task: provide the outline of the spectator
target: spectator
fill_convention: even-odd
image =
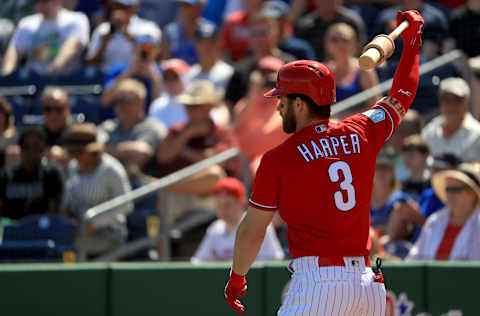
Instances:
[[[260,11],[260,15],[268,18],[272,30],[278,30],[276,33],[278,37],[278,45],[279,49],[295,57],[295,59],[301,60],[303,59],[314,60],[316,59],[314,51],[312,47],[309,43],[294,36],[291,25],[288,20],[287,15],[289,10],[289,6],[285,1],[279,0],[269,0],[264,2]]]
[[[385,243],[389,241],[415,241],[421,232],[421,228],[429,216],[445,206],[435,193],[432,187],[428,187],[421,193],[420,197],[416,200],[409,198],[400,199],[396,204],[388,222],[387,229],[387,236],[383,240]],[[432,175],[447,170],[455,169],[461,162],[459,158],[451,154],[444,154],[439,156],[435,156],[433,160],[432,171]]]
[[[87,61],[93,64],[100,65],[103,70],[107,71],[116,64],[125,63],[129,63],[133,60],[135,47],[135,37],[148,35],[155,39],[158,43],[161,38],[161,32],[157,25],[153,22],[142,19],[135,14],[138,8],[139,0],[111,0],[109,8],[109,20],[99,25],[94,31],[92,35],[92,39],[89,45],[87,55]]]
[[[234,73],[228,84],[225,97],[226,104],[231,108],[243,97],[247,94],[250,75],[253,70],[258,69],[258,61],[264,57],[272,56],[280,59],[285,62],[295,61],[295,57],[279,49],[279,38],[278,36],[279,28],[273,29],[270,24],[270,19],[259,14],[250,16],[249,20],[251,49],[251,54],[240,62],[236,64]]]
[[[341,101],[358,93],[373,87],[379,84],[379,80],[375,70],[364,70],[360,69],[357,56],[357,51],[359,46],[359,42],[355,31],[353,27],[345,23],[336,23],[329,26],[325,35],[325,52],[327,56],[327,66],[332,70],[336,84],[336,98],[337,102]],[[382,95],[378,94],[365,101],[366,104],[375,104]],[[345,113],[341,115],[344,117],[350,115]],[[351,108],[348,112],[354,111]]]
[[[17,141],[17,134],[16,129],[13,123],[14,119],[11,104],[4,98],[0,95],[0,168],[3,168],[5,165],[5,158],[6,150],[8,146],[14,146]]]
[[[65,132],[71,123],[71,107],[68,94],[65,90],[59,87],[47,87],[43,92],[41,98],[41,105],[44,121],[44,127],[47,137],[47,146],[49,147],[62,144],[62,138]]]
[[[343,0],[315,0],[316,8],[313,12],[309,13],[298,19],[297,23],[295,25],[295,34],[300,38],[305,40],[310,43],[314,50],[318,60],[325,60],[325,54],[324,41],[326,30],[330,25],[341,22],[348,24],[354,28],[360,44],[366,43],[366,30],[365,25],[361,17],[355,12],[343,6]]]
[[[472,113],[478,120],[480,117],[480,35],[480,2],[477,0],[469,0],[466,4],[453,11],[449,20],[449,35],[445,43],[445,49],[448,50],[455,48],[461,49],[469,59],[470,70],[474,73],[471,77],[473,109],[472,108]]]
[[[191,67],[187,75],[189,82],[197,80],[209,80],[214,83],[217,89],[224,91],[225,90],[234,70],[232,66],[220,59],[220,54],[218,36],[218,29],[214,23],[210,22],[203,18],[200,18],[194,34],[195,42],[195,47],[197,51],[199,62]],[[223,103],[219,106],[213,108],[210,114],[213,120],[219,124],[227,124],[231,121],[229,109]]]
[[[197,63],[198,59],[194,44],[194,33],[197,26],[197,22],[204,7],[207,1],[205,0],[175,0],[178,5],[178,9],[177,20],[169,24],[164,28],[165,36],[162,49],[166,54],[165,58],[177,58],[185,60],[190,65]]]
[[[2,18],[0,18],[0,63],[2,63],[4,57],[10,41],[12,36],[14,33],[15,29],[15,25],[10,20]]]
[[[228,61],[237,62],[241,61],[245,57],[247,56],[249,49],[254,47],[250,42],[251,33],[250,32],[250,19],[258,12],[261,7],[263,0],[243,0],[243,10],[237,11],[232,13],[227,16],[222,26],[221,35],[221,49]]]
[[[209,80],[213,82],[218,89],[225,90],[234,70],[232,66],[220,59],[220,55],[218,33],[218,27],[213,23],[203,18],[200,18],[194,33],[195,47],[198,55],[199,63],[193,65],[190,69],[187,75],[189,83],[195,80]]]
[[[233,258],[233,253],[236,231],[244,215],[244,211],[246,203],[246,191],[243,183],[235,178],[227,177],[217,181],[215,188],[216,212],[218,219],[209,226],[205,235],[202,241],[191,260],[192,263],[197,264],[215,261],[231,261]],[[272,225],[267,228],[266,235],[256,260],[259,261],[283,260],[284,254],[276,235]]]
[[[410,176],[409,172],[404,163],[402,154],[402,149],[405,138],[411,135],[416,134],[420,134],[424,125],[423,119],[418,112],[412,109],[409,109],[397,128],[393,133],[387,144],[387,146],[392,148],[395,155],[395,162],[396,174],[399,181],[404,181]]]
[[[67,92],[61,88],[57,87],[47,87],[43,92],[41,98],[41,104],[44,121],[43,127],[47,137],[47,156],[49,160],[57,162],[66,170],[68,165],[69,157],[67,152],[63,147],[63,137],[65,132],[71,124],[71,106]]]
[[[431,173],[427,166],[427,162],[430,152],[429,146],[423,138],[417,134],[407,136],[402,147],[402,152],[403,160],[407,169],[409,170],[409,176],[406,180],[402,181],[402,191],[404,192],[417,201],[424,190],[430,187],[430,181]]]
[[[480,260],[480,254],[480,220],[480,211],[478,206],[480,195],[480,179],[478,166],[470,164],[462,164],[458,169],[445,171],[435,174],[432,179],[433,188],[442,201],[446,204],[446,207],[429,217],[426,222],[418,239],[408,255],[407,260],[446,260],[450,261],[467,260]]]
[[[259,63],[259,69],[252,72],[250,80],[248,95],[237,103],[234,108],[234,115],[233,126],[240,145],[240,148],[249,160],[251,176],[254,176],[260,162],[260,159],[266,151],[278,145],[289,137],[282,129],[282,120],[277,111],[278,100],[274,98],[264,99],[264,93],[275,86],[277,72],[285,62],[277,58],[270,56],[261,59]]]
[[[405,197],[405,194],[400,189],[400,184],[396,177],[394,165],[393,154],[387,150],[384,150],[384,152],[379,154],[376,164],[373,184],[371,204],[370,214],[371,218],[371,226],[382,234],[385,234],[387,229],[387,224],[396,201]]]
[[[184,105],[176,102],[175,97],[184,92],[187,73],[189,69],[189,65],[184,61],[180,59],[169,59],[162,62],[164,90],[159,98],[152,103],[149,110],[149,116],[162,122],[167,128],[171,128],[175,124],[187,122],[188,118],[187,112]]]
[[[115,98],[114,91],[114,83],[118,80],[126,78],[133,78],[143,83],[147,90],[144,107],[146,112],[148,112],[151,102],[160,96],[162,88],[162,83],[161,76],[162,70],[156,63],[156,54],[158,46],[156,39],[149,35],[142,35],[135,38],[135,54],[131,62],[117,64],[111,68],[108,74],[101,102],[104,107],[107,107],[111,105],[111,101]]]
[[[97,142],[95,125],[88,123],[72,125],[66,134],[65,145],[68,151],[75,159],[70,165],[69,176],[67,181],[65,198],[62,204],[62,210],[80,222],[89,208],[124,194],[131,190],[125,170],[117,160],[103,151],[103,145]],[[86,239],[78,238],[78,246],[85,247],[88,255],[92,256],[99,255],[107,251],[112,250],[119,246],[126,240],[127,233],[124,216],[132,210],[132,204],[128,203],[119,207],[119,213],[110,218],[106,218],[96,225],[88,227]]]
[[[480,155],[480,123],[468,112],[468,108],[470,97],[470,89],[467,83],[461,78],[448,78],[441,81],[439,89],[439,101],[441,114],[433,119],[422,131],[422,136],[427,142],[434,156],[444,153],[452,153],[459,157],[464,161],[475,161],[479,159]]]
[[[226,150],[237,145],[233,132],[228,127],[215,124],[210,117],[210,110],[221,102],[222,95],[209,80],[200,80],[192,83],[185,92],[176,98],[177,102],[185,104],[188,114],[188,122],[184,124],[179,124],[172,127],[166,139],[158,145],[156,156],[156,163],[149,168],[149,173],[157,177],[162,177]],[[207,168],[191,177],[170,187],[171,191],[175,193],[169,196],[169,211],[173,219],[177,218],[194,204],[204,208],[213,208],[209,200],[204,198],[213,194],[216,181],[225,176],[225,168],[215,165],[213,167]],[[228,168],[232,174],[238,170],[233,168]]]
[[[480,8],[478,0],[469,0],[466,4],[458,8],[451,13],[449,20],[449,33],[447,41],[448,42],[447,47],[451,48],[455,47],[462,50],[469,58],[480,56]]]
[[[448,20],[442,11],[434,6],[422,0],[400,0],[400,5],[387,8],[380,12],[377,17],[376,34],[389,34],[396,26],[396,15],[398,11],[411,10],[418,10],[424,18],[425,22],[424,32],[422,38],[421,58],[432,58],[441,55],[442,44],[448,33]],[[389,60],[390,61],[399,61],[400,57],[400,52],[402,51],[403,43],[397,39],[395,43],[396,48]]]
[[[19,136],[18,143],[21,149],[20,161],[10,166],[0,170],[0,217],[6,217],[12,219],[20,219],[28,215],[41,214],[58,214],[63,193],[63,184],[62,172],[57,167],[46,160],[44,156],[46,149],[46,135],[42,128],[38,126],[25,126]]]
[[[158,144],[165,136],[167,132],[166,127],[162,123],[145,116],[144,105],[146,94],[146,90],[142,83],[134,79],[126,78],[118,81],[113,88],[113,94],[116,98],[112,101],[116,119],[105,121],[100,127],[107,135],[106,143],[108,152],[122,162],[129,172],[133,170],[142,170],[145,165],[153,156],[156,150]]]
[[[87,18],[84,14],[77,12],[73,12],[62,8],[62,0],[37,0],[35,3],[35,8],[38,13],[24,18],[20,21],[4,58],[2,70],[2,75],[7,75],[15,71],[22,58],[26,57],[26,67],[42,74],[49,73],[67,73],[81,66],[81,52],[88,42],[89,36],[89,23]]]

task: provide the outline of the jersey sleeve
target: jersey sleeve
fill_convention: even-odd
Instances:
[[[249,200],[249,205],[260,210],[267,211],[274,211],[278,209],[279,193],[279,183],[280,185],[279,176],[279,168],[272,151],[268,151],[262,158],[254,180],[252,194]]]

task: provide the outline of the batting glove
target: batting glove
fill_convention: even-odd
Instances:
[[[411,46],[409,47],[417,46],[421,46],[422,42],[421,36],[423,35],[424,20],[418,11],[414,10],[407,10],[409,11],[400,12],[400,10],[397,14],[397,25],[400,25],[403,20],[407,20],[409,24],[408,28],[404,30],[401,34],[404,42],[404,46]]]
[[[230,273],[230,279],[227,284],[225,288],[225,298],[231,309],[237,312],[244,312],[245,308],[242,304],[237,298],[240,296],[243,297],[246,295],[247,285],[245,275],[236,274],[231,268]]]

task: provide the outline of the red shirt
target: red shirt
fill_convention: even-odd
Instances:
[[[449,260],[450,254],[456,239],[463,226],[464,225],[457,225],[450,223],[449,223],[444,233],[443,238],[437,250],[435,259],[438,260]]]
[[[267,211],[274,211],[278,209],[282,218],[287,224],[287,235],[290,252],[293,258],[305,256],[369,256],[369,246],[370,202],[377,154],[398,124],[401,114],[396,111],[399,102],[391,98],[384,98],[368,111],[351,116],[339,123],[327,121],[308,126],[293,135],[283,143],[265,154],[262,159],[253,186],[253,191],[249,202],[250,206]]]
[[[235,12],[228,16],[224,23],[222,27],[221,36],[221,48],[223,52],[229,54],[233,62],[237,62],[246,56],[248,52],[250,45],[249,37],[250,37],[249,29],[248,14],[244,11],[238,11],[240,12]]]

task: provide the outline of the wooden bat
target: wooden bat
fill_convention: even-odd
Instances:
[[[360,68],[364,70],[368,70],[374,68],[382,63],[392,55],[395,49],[394,41],[409,25],[407,20],[404,20],[401,24],[394,29],[389,35],[384,34],[378,35],[369,43],[364,47],[362,54],[359,59],[359,64]]]

